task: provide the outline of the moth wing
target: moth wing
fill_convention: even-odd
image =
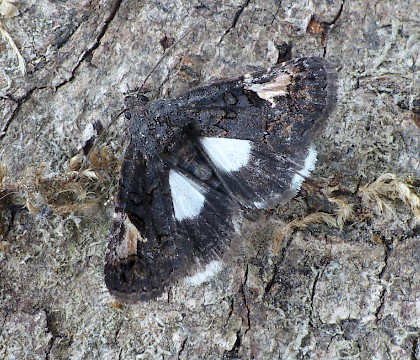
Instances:
[[[250,208],[268,208],[281,203],[295,195],[304,180],[314,168],[317,154],[311,142],[335,107],[337,74],[325,59],[313,57],[293,60],[260,72],[192,91],[181,98],[185,104],[185,111],[193,111],[197,120],[194,124],[200,136],[200,146],[229,192],[234,197],[244,206]]]
[[[133,143],[127,150],[121,172],[120,188],[117,198],[117,202],[105,264],[105,282],[111,293],[121,300],[130,302],[155,298],[179,279],[187,277],[194,283],[219,269],[219,261],[228,249],[241,221],[241,211],[238,203],[232,200],[195,144],[185,141],[176,151],[177,155],[167,154],[161,158],[146,159]]]
[[[237,139],[204,137],[199,140],[204,152],[208,157],[219,177],[230,193],[243,207],[250,208],[265,209],[284,203],[298,192],[304,180],[314,169],[317,156],[316,150],[311,146],[294,147],[279,153],[273,150],[271,146],[248,140]]]
[[[199,133],[207,137],[221,137],[250,140],[270,145],[275,151],[283,151],[291,146],[305,145],[311,142],[333,110],[336,102],[337,84],[337,74],[330,63],[324,59],[315,57],[296,59],[256,73],[246,75],[240,78],[224,81],[190,91],[178,98],[179,107],[189,114]]]

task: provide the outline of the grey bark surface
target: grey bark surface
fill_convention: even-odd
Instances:
[[[92,125],[99,120],[106,128],[124,105],[124,95],[138,88],[168,46],[201,20],[200,24],[164,58],[145,85],[151,97],[170,97],[220,78],[233,77],[275,64],[287,44],[291,44],[293,57],[323,55],[321,36],[305,32],[312,14],[326,22],[332,21],[343,3],[338,1],[125,1],[20,1],[20,16],[2,20],[27,62],[28,75],[20,76],[11,49],[5,42],[0,42],[0,162],[8,167],[0,196],[0,359],[319,359],[420,359],[420,221],[408,204],[396,195],[366,197],[361,190],[386,173],[393,173],[400,182],[412,184],[411,194],[420,194],[420,101],[419,92],[420,42],[418,1],[346,1],[339,19],[328,31],[326,57],[335,65],[340,76],[337,109],[316,144],[319,154],[318,165],[310,181],[298,196],[281,209],[263,215],[258,221],[244,225],[244,246],[220,274],[209,282],[194,288],[181,282],[156,301],[127,305],[112,300],[103,281],[103,264],[120,162],[128,138],[123,115],[108,130],[98,146],[107,151],[113,165],[103,156],[79,184],[68,163],[92,134]],[[326,199],[334,197],[354,206],[355,214],[341,229],[322,222],[298,229],[285,236],[278,254],[271,251],[280,227],[313,213],[326,212],[333,214],[337,207]]]

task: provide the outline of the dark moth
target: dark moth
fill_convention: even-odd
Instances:
[[[262,71],[231,80],[226,80],[193,90],[173,99],[148,101],[144,96],[127,98],[131,140],[126,152],[122,167],[114,217],[105,264],[105,282],[112,295],[124,301],[147,300],[161,295],[167,287],[186,277],[192,283],[198,283],[219,269],[224,256],[240,232],[244,212],[269,208],[285,202],[297,193],[303,181],[315,167],[316,155],[312,142],[335,106],[337,74],[329,63],[322,58],[310,57],[296,59]]]

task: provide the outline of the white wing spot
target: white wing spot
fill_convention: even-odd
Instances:
[[[290,75],[286,73],[280,73],[272,80],[268,82],[259,84],[252,84],[252,78],[245,78],[244,80],[246,84],[244,89],[250,90],[256,93],[260,98],[270,102],[272,107],[275,107],[275,97],[283,96],[287,94],[288,90],[287,87],[290,83]]]
[[[251,141],[247,140],[243,140],[224,138],[205,137],[200,140],[204,150],[216,167],[226,172],[233,172],[248,164],[251,156]]]
[[[314,170],[317,159],[317,153],[316,149],[312,146],[308,149],[308,154],[304,162],[304,167],[297,173],[293,177],[291,186],[294,190],[299,191],[303,182],[305,178],[309,176],[312,171]]]
[[[169,182],[171,193],[173,206],[176,220],[179,221],[195,218],[200,212],[204,206],[205,198],[205,190],[199,185],[182,174],[174,170],[170,170],[169,175]]]
[[[265,203],[264,202],[260,202],[256,201],[255,200],[254,205],[257,209],[265,209],[266,207]]]
[[[137,253],[137,246],[138,242],[147,242],[147,239],[143,238],[137,228],[131,222],[126,212],[114,212],[113,219],[114,223],[118,224],[118,228],[122,228],[122,223],[124,228],[123,238],[124,239],[117,243],[115,249],[115,253],[121,260],[130,256]]]
[[[221,271],[223,267],[223,262],[219,260],[214,260],[207,264],[203,270],[199,272],[198,272],[192,276],[186,277],[184,280],[184,282],[190,285],[197,286],[207,281]]]

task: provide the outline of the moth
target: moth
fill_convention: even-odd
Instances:
[[[122,165],[113,223],[104,267],[105,281],[110,293],[120,300],[131,302],[153,299],[162,294],[166,289],[182,279],[193,284],[198,284],[221,269],[226,256],[235,242],[240,241],[241,224],[246,213],[274,207],[287,201],[298,192],[304,179],[309,176],[315,165],[317,153],[312,143],[332,112],[336,102],[337,74],[330,63],[323,58],[310,57],[295,59],[259,72],[197,88],[173,99],[149,100],[141,95],[127,98],[130,140]]]

